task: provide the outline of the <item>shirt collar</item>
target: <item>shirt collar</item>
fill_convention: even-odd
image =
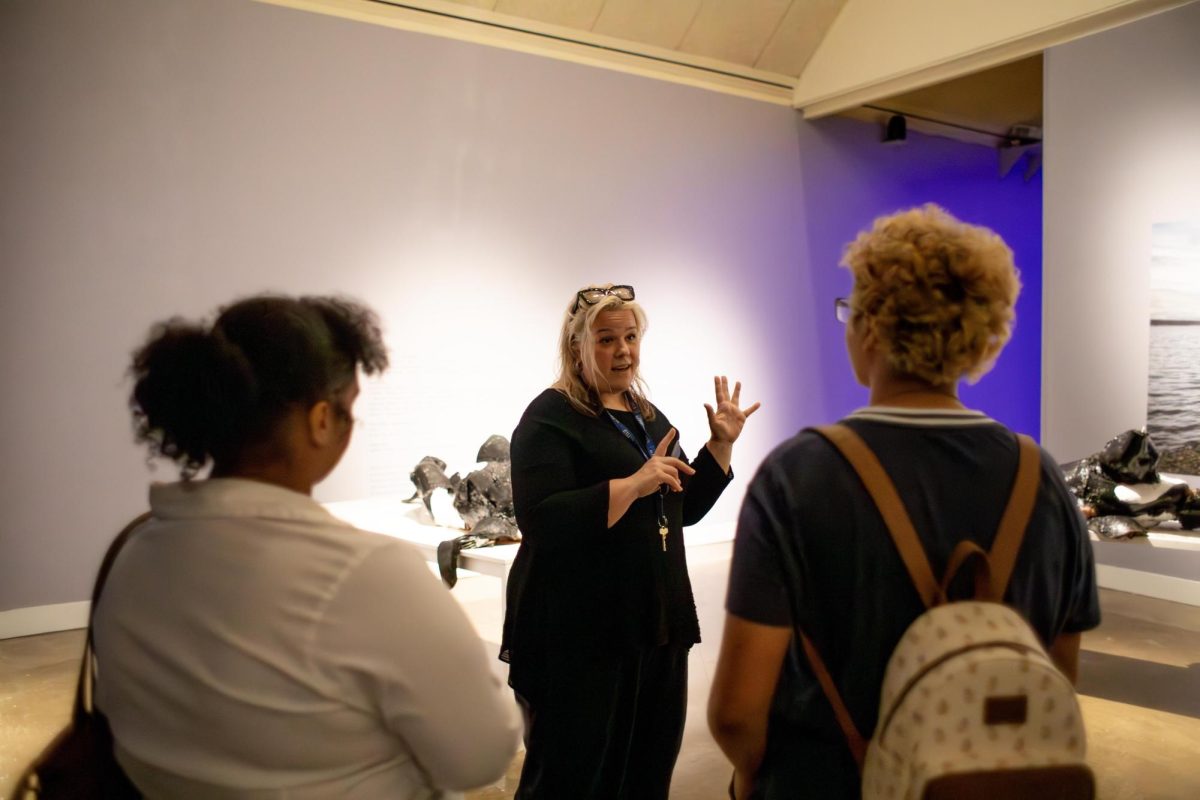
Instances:
[[[333,524],[350,527],[332,515],[311,497],[276,485],[239,478],[217,478],[204,480],[153,484],[150,489],[150,505],[154,517],[161,519],[264,518]]]
[[[873,421],[900,425],[930,427],[954,427],[987,424],[996,422],[981,411],[965,409],[916,408],[887,406],[869,406],[855,410],[849,415],[848,419]]]

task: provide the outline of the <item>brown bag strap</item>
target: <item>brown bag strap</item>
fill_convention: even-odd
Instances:
[[[150,517],[151,513],[147,511],[138,516],[125,526],[110,545],[101,563],[93,589],[84,652],[77,687],[72,718],[77,719],[92,712],[93,702],[95,662],[93,652],[93,621],[98,602],[110,571],[120,551],[124,546],[132,532]]]
[[[892,481],[875,455],[857,433],[845,425],[835,424],[814,428],[839,450],[859,476],[875,504],[895,544],[912,580],[913,584],[925,607],[930,608],[946,600],[904,505]]]
[[[836,720],[844,735],[861,774],[866,754],[867,744],[855,724],[835,684],[829,671],[809,637],[801,631],[800,636],[802,645],[810,665],[826,697],[832,706]]]
[[[991,578],[991,600],[1002,602],[1036,501],[1041,472],[1041,454],[1039,445],[1027,435],[1018,434],[1019,454],[1018,467],[1013,489],[1004,512],[989,554]]]
[[[975,556],[976,564],[974,575],[974,599],[990,599],[992,595],[992,577],[990,560],[987,551],[971,540],[963,540],[958,543],[951,555],[940,585],[942,596],[948,596],[951,583],[968,560]]]

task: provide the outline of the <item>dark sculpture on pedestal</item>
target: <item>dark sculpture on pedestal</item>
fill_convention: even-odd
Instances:
[[[408,502],[415,502],[418,496],[432,516],[431,498],[437,491],[444,490],[452,494],[454,507],[461,517],[466,534],[440,543],[437,550],[439,572],[444,582],[451,588],[457,583],[457,566],[461,550],[492,546],[520,541],[513,508],[508,439],[494,434],[478,450],[476,461],[485,463],[483,467],[469,473],[465,478],[456,473],[448,478],[445,474],[445,462],[433,456],[426,456],[414,468],[410,477],[417,491]]]

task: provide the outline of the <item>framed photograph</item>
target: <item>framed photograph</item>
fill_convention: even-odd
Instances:
[[[1161,454],[1159,470],[1194,475],[1200,474],[1200,220],[1156,223],[1152,229],[1152,248],[1150,278],[1151,295],[1148,406],[1148,429]]]

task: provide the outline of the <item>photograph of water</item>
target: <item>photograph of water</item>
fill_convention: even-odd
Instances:
[[[1180,221],[1153,225],[1150,279],[1151,297],[1148,405],[1148,428],[1159,449],[1164,453],[1181,449],[1200,449],[1200,221]]]

